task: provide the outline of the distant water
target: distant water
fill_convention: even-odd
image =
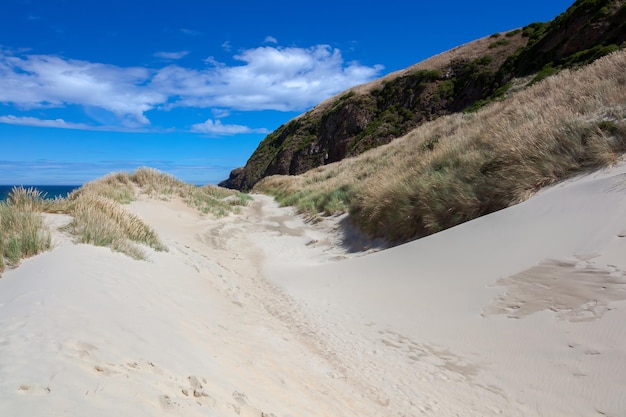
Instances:
[[[81,187],[80,185],[73,185],[69,186],[65,185],[24,185],[24,188],[36,188],[44,194],[44,198],[49,199],[53,199],[57,197],[66,197],[72,191]],[[0,201],[6,200],[7,196],[11,191],[13,187],[12,185],[0,185]]]

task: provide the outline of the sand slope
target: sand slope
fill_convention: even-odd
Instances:
[[[561,416],[626,415],[626,239],[626,165],[571,181],[543,192],[527,202],[415,242],[371,254],[350,252],[368,247],[353,236],[342,237],[335,220],[313,226],[261,195],[241,214],[219,219],[204,217],[177,201],[141,200],[129,206],[157,230],[170,249],[165,253],[150,252],[150,262],[136,261],[110,250],[72,243],[69,237],[56,233],[56,249],[29,260],[0,278],[0,416],[210,415],[215,416]],[[51,221],[61,224],[68,219],[52,216]]]
[[[332,265],[286,271],[269,266],[270,275],[311,311],[323,328],[336,337],[337,351],[342,353],[349,344],[356,347],[342,359],[357,375],[376,380],[382,397],[392,403],[411,404],[397,407],[398,414],[420,415],[417,410],[434,415],[582,416],[603,415],[626,416],[626,275],[626,169],[622,166],[607,172],[598,173],[548,189],[529,201],[432,236],[387,251]]]

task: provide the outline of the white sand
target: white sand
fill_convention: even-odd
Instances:
[[[626,165],[562,184],[543,192],[527,202],[418,241],[376,253],[349,253],[367,244],[351,236],[343,243],[333,221],[311,225],[261,195],[242,214],[217,220],[201,216],[178,201],[141,200],[130,207],[155,227],[170,249],[167,253],[150,252],[150,262],[136,261],[108,249],[73,244],[67,236],[56,235],[56,249],[26,261],[0,278],[0,416],[337,416],[626,416],[626,236],[626,197]],[[68,219],[54,216],[50,219],[59,224]]]

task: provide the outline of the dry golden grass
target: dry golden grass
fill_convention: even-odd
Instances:
[[[141,194],[160,199],[180,198],[189,205],[203,212],[221,216],[237,210],[251,199],[247,195],[213,186],[200,187],[185,183],[168,174],[149,168],[141,168],[132,173],[120,172],[111,174],[87,184],[71,193],[66,200],[56,200],[48,210],[67,213],[74,219],[66,229],[74,235],[82,242],[109,247],[138,259],[144,259],[145,253],[136,243],[147,245],[157,250],[166,250],[165,246],[160,242],[155,232],[138,217],[120,205],[131,202]]]
[[[298,177],[270,177],[257,184],[255,190],[273,194],[284,204],[295,205],[303,212],[332,212],[349,210],[354,224],[368,234],[385,238],[392,242],[401,242],[427,235],[522,201],[540,188],[581,172],[613,163],[626,151],[626,52],[622,51],[607,56],[580,70],[563,72],[475,113],[448,116],[423,125],[402,138],[354,158],[318,168]]]
[[[10,193],[6,202],[0,202],[0,272],[4,271],[6,265],[13,266],[18,265],[21,259],[33,256],[51,247],[51,235],[46,229],[40,211],[45,207],[46,203],[43,199],[40,191],[31,188],[15,187]]]
[[[68,201],[72,201],[76,197],[86,193],[100,195],[124,204],[133,201],[141,194],[147,195],[153,198],[164,199],[179,197],[190,206],[199,210],[204,213],[210,213],[217,216],[224,216],[231,212],[238,212],[241,206],[245,206],[250,199],[248,195],[232,190],[224,189],[213,185],[197,186],[186,183],[170,175],[154,169],[143,167],[132,173],[120,172],[110,174],[104,177],[86,184],[68,196]]]
[[[69,214],[73,219],[65,229],[78,238],[79,242],[108,247],[138,259],[145,259],[145,253],[140,245],[146,245],[156,250],[166,250],[154,231],[138,217],[120,204],[133,202],[141,193],[157,198],[165,199],[173,197],[180,197],[191,206],[205,213],[211,213],[218,216],[237,211],[249,201],[250,197],[242,193],[213,186],[200,187],[187,184],[169,175],[150,168],[141,168],[133,173],[113,173],[89,183],[74,191],[65,199],[45,200],[39,190],[15,188],[9,196],[7,202],[0,205],[0,272],[4,269],[6,264],[17,265],[21,259],[50,248],[50,234],[45,230],[40,212]]]
[[[123,204],[129,203],[135,200],[138,193],[137,186],[133,183],[129,174],[125,172],[115,172],[107,175],[101,178],[85,184],[80,188],[70,193],[67,200],[71,201],[84,194],[95,194],[105,197]]]
[[[167,249],[160,241],[153,229],[146,225],[144,221],[115,201],[103,196],[90,193],[82,193],[72,201],[70,213],[74,219],[66,226],[66,230],[79,238],[81,243],[85,243],[108,247],[137,259],[145,259],[145,252],[134,243],[144,244],[160,251]]]

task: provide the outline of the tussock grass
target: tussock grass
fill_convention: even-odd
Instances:
[[[69,214],[73,219],[64,229],[77,237],[80,242],[108,247],[137,259],[145,259],[146,255],[140,245],[146,245],[158,251],[167,250],[154,231],[139,217],[121,205],[132,202],[142,193],[157,198],[167,199],[174,197],[182,198],[187,204],[203,212],[221,216],[237,211],[251,199],[248,195],[210,185],[200,187],[185,183],[172,176],[150,168],[141,168],[132,173],[118,172],[93,181],[74,191],[65,199],[45,200],[41,192],[35,189],[14,188],[5,202],[0,203],[0,273],[8,265],[15,266],[22,259],[51,248],[51,238],[43,223],[41,212]]]
[[[297,177],[278,176],[264,179],[254,189],[274,195],[284,204],[294,205],[302,212],[330,214],[339,211],[349,211],[354,224],[367,234],[397,243],[428,235],[525,200],[540,188],[585,171],[615,163],[626,150],[626,52],[621,51],[602,58],[588,66],[574,71],[567,70],[517,93],[503,101],[492,104],[475,113],[450,115],[420,126],[404,137],[356,157],[315,169]]]
[[[239,212],[240,207],[245,206],[251,198],[246,194],[211,185],[201,186],[192,185],[179,180],[172,176],[150,168],[141,168],[129,176],[131,181],[138,186],[141,192],[156,198],[167,199],[174,197],[179,197],[189,206],[197,209],[203,213],[207,214],[209,213],[219,217],[224,216],[232,212]]]
[[[51,234],[46,230],[42,216],[39,212],[44,208],[46,204],[40,191],[30,188],[14,187],[9,195],[6,202],[0,202],[0,272],[4,271],[7,266],[17,266],[22,259],[33,256],[51,248]]]
[[[181,198],[190,206],[197,209],[206,214],[210,213],[217,216],[223,216],[233,212],[238,212],[241,206],[246,206],[251,197],[245,194],[211,185],[197,186],[183,182],[173,176],[151,168],[142,167],[132,173],[122,172],[113,173],[85,185],[68,196],[69,202],[83,194],[93,194],[105,197],[123,204],[132,202],[141,194],[165,200],[177,197]]]
[[[126,254],[136,259],[145,259],[145,252],[134,243],[141,243],[160,251],[168,249],[160,241],[155,231],[145,224],[143,220],[110,198],[92,193],[82,193],[73,201],[71,213],[73,220],[64,228],[72,234],[79,237],[80,242],[101,246],[109,247],[115,250]]]
[[[54,211],[67,213],[73,217],[73,221],[65,229],[79,238],[80,242],[109,247],[137,259],[145,259],[145,253],[138,244],[143,244],[158,250],[166,250],[165,246],[160,242],[155,232],[138,217],[121,205],[134,201],[142,194],[161,199],[182,198],[188,205],[206,213],[211,213],[217,216],[222,216],[234,211],[238,211],[240,207],[246,205],[250,197],[242,193],[213,186],[200,187],[185,183],[170,175],[151,168],[141,168],[132,173],[122,172],[113,173],[87,184],[71,193],[66,200],[54,202]]]
[[[125,172],[112,173],[91,182],[87,183],[78,189],[69,194],[67,200],[72,201],[84,194],[92,194],[101,196],[123,204],[129,203],[135,200],[138,193],[137,187],[133,182],[129,174]]]

